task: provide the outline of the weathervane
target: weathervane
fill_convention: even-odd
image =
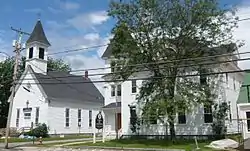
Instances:
[[[37,17],[39,21],[41,18],[41,13],[39,13],[41,12],[37,13]]]

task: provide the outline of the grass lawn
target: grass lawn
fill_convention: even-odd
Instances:
[[[47,141],[60,140],[64,140],[77,139],[86,138],[90,138],[93,136],[83,135],[71,135],[73,136],[58,137],[53,137],[43,138],[43,141]],[[32,142],[32,140],[28,139],[12,138],[10,138],[9,140],[10,144],[12,142]],[[0,143],[4,142],[4,139],[0,139]],[[38,141],[38,139],[34,140],[37,141]]]
[[[193,141],[180,141],[173,143],[169,141],[165,140],[142,140],[128,139],[125,139],[121,140],[114,140],[108,141],[104,143],[100,142],[94,143],[96,144],[90,143],[85,143],[72,145],[68,145],[69,147],[73,147],[90,146],[94,146],[113,147],[118,147],[135,148],[162,148],[167,149],[165,148],[172,149],[184,149],[188,151],[194,150],[196,147],[195,142]],[[200,147],[202,151],[212,151],[211,149],[203,147],[208,144],[210,143],[204,142],[203,143],[199,143],[199,149]]]

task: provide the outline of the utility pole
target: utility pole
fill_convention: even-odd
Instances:
[[[18,40],[14,40],[13,44],[14,50],[15,54],[16,52],[15,59],[14,69],[13,78],[13,84],[11,88],[11,94],[9,102],[9,107],[7,123],[6,127],[5,142],[5,148],[8,149],[8,141],[10,130],[11,114],[12,114],[13,102],[15,94],[15,90],[17,78],[18,70],[19,59],[21,50],[23,49],[21,41],[22,39],[23,34],[28,34],[18,29],[13,29],[15,28],[11,27],[12,30],[18,33]]]

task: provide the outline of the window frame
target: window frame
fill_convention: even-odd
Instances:
[[[122,94],[122,87],[120,83],[118,86],[117,84],[117,96],[121,96]]]
[[[65,108],[65,125],[66,129],[68,127],[70,127],[70,109],[69,108]]]
[[[45,55],[45,49],[41,47],[39,47],[39,57],[38,55],[39,59],[44,59]],[[41,54],[41,52],[42,52],[42,53]]]
[[[82,118],[82,110],[80,109],[78,109],[77,114],[78,118],[77,122],[77,126],[80,128],[82,125],[81,126]]]
[[[39,120],[40,112],[39,114],[40,110],[39,107],[36,107],[36,111],[35,120],[35,125],[37,126],[39,124]]]
[[[249,133],[250,131],[250,111],[247,111],[246,113],[247,125],[247,129]]]
[[[187,122],[186,115],[185,111],[181,112],[178,112],[178,118],[177,116],[178,122],[178,124],[186,124]]]
[[[131,84],[132,85],[131,90],[132,93],[136,93],[137,91],[137,83],[136,79],[132,79]]]
[[[19,127],[20,115],[20,109],[18,109],[20,108],[16,109],[16,127]]]
[[[113,97],[117,94],[114,93],[116,93],[116,89],[115,85],[111,85],[111,97]]]
[[[29,59],[33,58],[34,49],[35,48],[31,47],[29,49]]]
[[[212,113],[213,113],[212,109],[212,105],[205,105],[203,106],[203,110],[204,114],[203,112],[204,116],[204,123],[207,124],[213,123],[213,117]]]
[[[89,127],[90,127],[94,126],[92,124],[92,113],[93,115],[92,110],[89,110]]]

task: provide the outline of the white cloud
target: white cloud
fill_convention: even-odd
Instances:
[[[76,16],[68,20],[67,22],[76,28],[79,29],[93,28],[93,26],[102,24],[102,23],[106,22],[109,18],[109,16],[108,16],[106,11],[98,11],[96,12],[95,12],[79,14]]]
[[[235,30],[234,34],[234,38],[237,40],[243,40],[245,45],[239,49],[239,52],[250,52],[250,20],[246,20],[244,21],[240,21],[239,23],[239,27]],[[250,4],[246,5],[245,5],[238,8],[238,12],[237,15],[238,15],[240,19],[249,18],[250,16]],[[249,69],[250,65],[250,60],[246,60],[248,61],[239,61],[239,64],[240,68],[245,69]],[[246,54],[248,55],[241,55],[241,58],[250,57],[250,54]]]
[[[66,2],[62,2],[60,3],[60,7],[65,10],[76,10],[80,8],[80,4],[73,2],[68,2],[70,1]]]

